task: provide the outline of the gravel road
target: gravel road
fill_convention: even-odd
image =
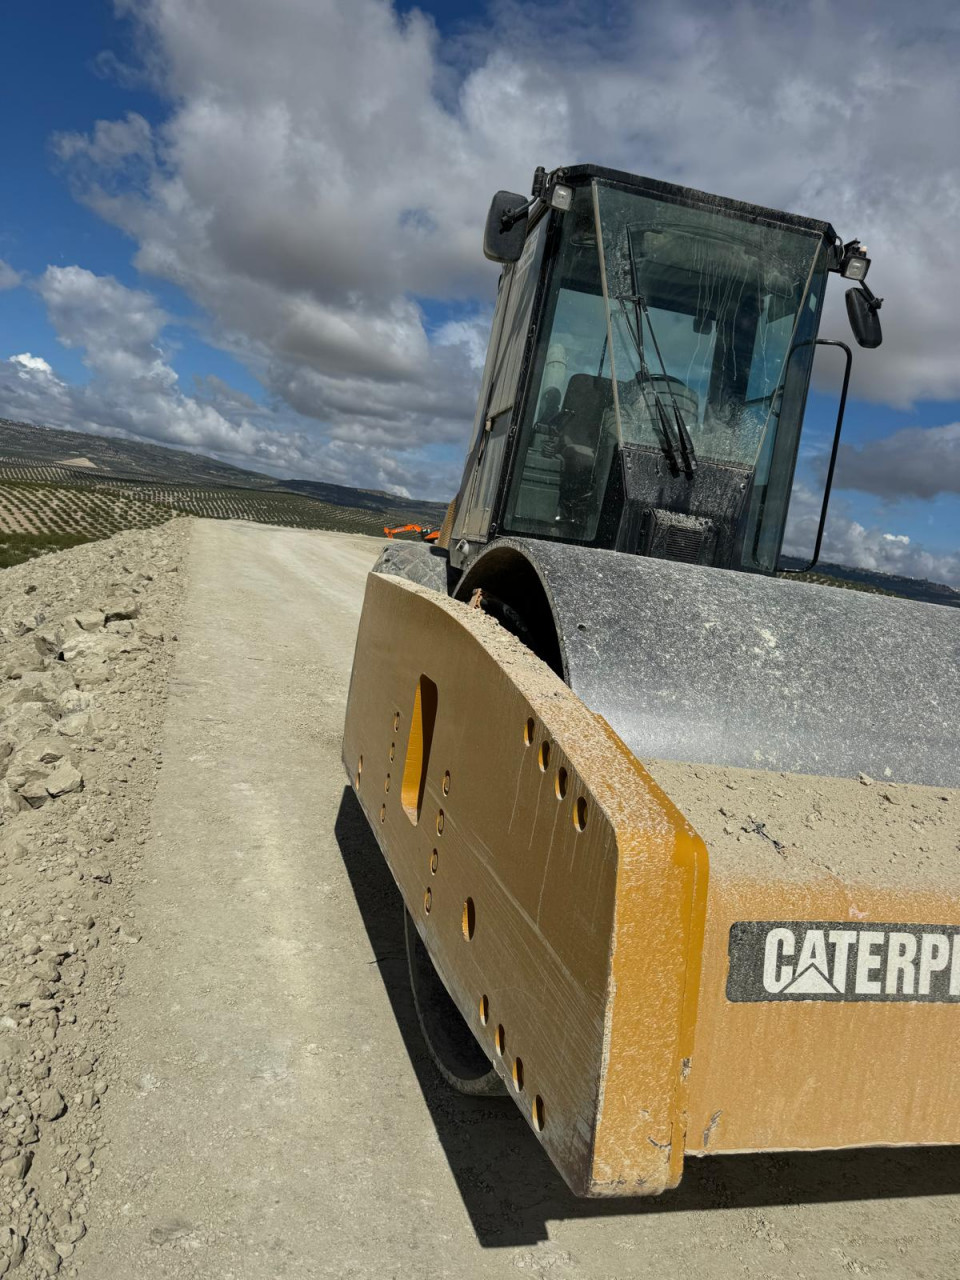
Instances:
[[[460,1099],[440,1086],[419,1043],[406,986],[399,899],[341,774],[339,747],[349,670],[364,578],[380,547],[375,539],[229,523],[192,521],[156,789],[130,906],[140,943],[127,948],[124,978],[113,998],[112,1085],[102,1107],[101,1175],[86,1212],[87,1233],[70,1264],[87,1280],[274,1280],[504,1277],[518,1271],[555,1280],[692,1277],[824,1279],[847,1275],[954,1279],[960,1272],[960,1160],[956,1149],[720,1158],[689,1162],[681,1191],[657,1200],[595,1204],[571,1199],[509,1101]]]

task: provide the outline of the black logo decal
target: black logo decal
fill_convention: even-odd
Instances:
[[[729,970],[726,993],[729,1002],[808,1000],[843,1002],[875,1001],[960,1002],[960,926],[807,921],[743,921],[732,924],[729,939]]]

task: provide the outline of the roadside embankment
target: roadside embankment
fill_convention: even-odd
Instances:
[[[0,1276],[15,1272],[18,1279],[75,1273],[74,1255],[86,1229],[89,1195],[100,1173],[101,1104],[114,1076],[109,1045],[116,1016],[113,1004],[128,954],[141,938],[130,908],[131,884],[141,862],[148,808],[160,762],[158,735],[181,592],[180,569],[191,522],[179,521],[46,556],[0,572]]]

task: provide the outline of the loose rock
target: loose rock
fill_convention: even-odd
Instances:
[[[79,790],[83,787],[83,778],[81,774],[75,767],[68,763],[63,763],[56,768],[46,780],[46,788],[49,795],[55,798]]]
[[[54,1121],[60,1118],[66,1110],[66,1104],[62,1094],[55,1088],[51,1088],[44,1091],[41,1095],[38,1108],[40,1116],[45,1120]]]
[[[180,590],[179,575],[153,573],[154,562],[179,563],[188,523],[178,520],[157,529],[131,532],[0,571],[0,927],[0,1275],[35,1280],[81,1266],[87,1204],[97,1185],[103,1109],[115,1071],[110,1052],[112,1005],[122,979],[123,944],[140,938],[130,907],[131,881],[139,862],[146,810],[156,781],[158,736],[168,664],[167,647],[156,638],[174,629]],[[118,554],[130,569],[119,598],[115,586]]]
[[[139,616],[140,610],[140,603],[134,597],[116,598],[103,606],[106,623],[118,621],[133,619]]]
[[[104,614],[98,610],[84,610],[79,612],[75,615],[75,619],[78,625],[85,631],[96,631],[103,627],[106,619]]]

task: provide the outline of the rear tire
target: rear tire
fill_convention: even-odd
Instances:
[[[381,553],[373,568],[372,572],[403,578],[442,593],[447,593],[447,557],[443,552],[422,541],[409,541],[391,540]]]
[[[445,1082],[458,1092],[470,1096],[506,1096],[506,1089],[478,1041],[444,986],[410,915],[404,906],[404,924],[409,977],[420,1028],[430,1056]]]

